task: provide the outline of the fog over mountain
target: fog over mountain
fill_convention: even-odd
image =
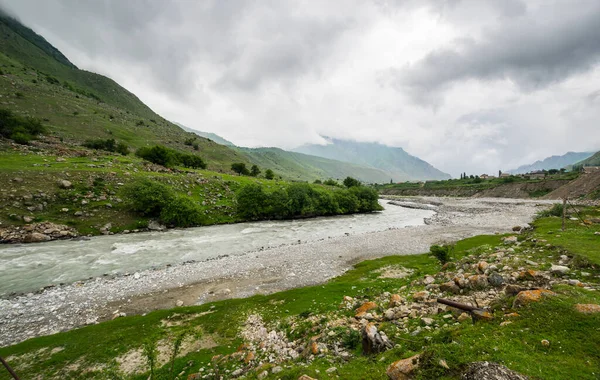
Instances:
[[[46,38],[78,67],[107,75],[116,80],[162,116],[221,136],[239,146],[276,146],[289,149],[304,144],[324,144],[322,136],[398,147],[457,177],[460,172],[493,173],[502,168],[513,168],[568,151],[597,151],[600,147],[597,125],[600,115],[600,1],[537,0],[351,1],[304,2],[291,0],[258,2],[117,0],[0,0],[0,6]]]

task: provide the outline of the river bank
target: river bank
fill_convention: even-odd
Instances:
[[[432,204],[441,203],[436,214],[425,220],[426,225],[344,236],[283,246],[210,260],[136,272],[130,275],[112,278],[99,277],[86,281],[46,289],[40,293],[31,293],[0,300],[0,346],[7,346],[35,336],[46,335],[113,318],[120,315],[142,314],[157,309],[202,303],[224,298],[243,297],[321,283],[346,271],[355,263],[365,259],[400,254],[412,254],[426,252],[431,244],[456,240],[475,235],[510,231],[513,226],[527,224],[538,211],[547,207],[552,202],[503,199],[464,199],[428,198],[423,201]]]

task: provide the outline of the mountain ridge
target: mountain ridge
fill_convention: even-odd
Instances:
[[[368,142],[358,142],[350,140],[337,139],[323,136],[330,144],[325,145],[311,144],[306,144],[291,150],[296,152],[372,167],[386,172],[393,181],[397,182],[409,180],[417,180],[450,179],[450,175],[441,171],[425,161],[408,153],[402,147],[392,147],[378,143]]]
[[[595,152],[568,152],[562,155],[554,155],[527,165],[523,165],[515,169],[510,170],[507,172],[514,174],[524,174],[529,172],[541,170],[560,169],[575,164],[592,156]]]

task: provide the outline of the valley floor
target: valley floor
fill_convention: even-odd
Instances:
[[[437,205],[436,214],[427,220],[424,226],[395,229],[373,233],[353,235],[280,247],[207,261],[170,266],[166,268],[142,271],[131,275],[112,278],[101,277],[82,282],[50,288],[35,294],[31,293],[0,300],[0,346],[7,346],[33,337],[47,335],[114,318],[115,316],[143,314],[153,310],[200,304],[221,299],[246,297],[256,294],[268,294],[282,290],[317,284],[340,275],[362,260],[392,255],[403,255],[427,252],[432,244],[454,241],[477,235],[509,232],[514,226],[523,226],[531,221],[536,212],[548,207],[551,201],[503,199],[418,198],[411,201]]]

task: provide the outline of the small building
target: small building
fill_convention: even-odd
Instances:
[[[504,172],[500,174],[500,178],[506,178],[511,176],[511,174],[509,173],[504,173]]]
[[[546,173],[543,171],[539,170],[537,171],[536,171],[525,174],[525,177],[529,179],[543,179],[546,177]]]
[[[490,177],[490,176],[486,174],[483,174],[479,176],[481,179],[489,179]]]

